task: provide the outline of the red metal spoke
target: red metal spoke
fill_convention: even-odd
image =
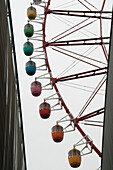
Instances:
[[[62,15],[72,16],[81,17],[95,18],[99,19],[101,18],[104,19],[111,19],[108,17],[100,16],[101,11],[75,11],[61,10],[50,10],[49,8],[48,13],[49,14],[53,13],[51,14]],[[89,14],[93,14],[94,15],[89,15]],[[96,15],[94,14],[98,14],[98,16]],[[83,14],[80,14],[81,13]]]
[[[62,42],[60,43],[61,42],[51,43],[46,42],[46,46],[76,46],[80,45],[78,46],[83,45],[100,45],[104,46],[101,44],[104,44],[100,41],[101,42],[95,42],[85,43],[87,42],[81,43],[83,42],[77,43],[73,41],[72,43],[71,40],[69,41]],[[108,45],[109,43],[110,42],[105,42],[103,43]],[[105,50],[104,49],[104,51],[105,51]]]
[[[71,80],[80,78],[84,78],[88,77],[93,76],[104,74],[108,73],[107,72],[107,67],[102,68],[98,69],[97,69],[85,72],[81,73],[79,73],[67,76],[58,78],[56,78],[55,82],[57,83],[58,82]]]
[[[93,14],[91,13],[96,14],[101,14],[99,13],[106,14],[112,14],[112,11],[90,11],[82,10],[84,11],[76,10],[77,11],[71,10],[52,10],[48,9],[47,14],[50,10],[50,12],[53,11],[57,12],[55,11],[60,12],[67,12],[80,13],[86,13]]]
[[[79,118],[78,117],[78,122],[85,120],[90,118],[101,114],[104,113],[104,108],[102,108],[100,109],[86,115]]]
[[[106,0],[104,0],[102,5],[101,12],[102,14],[105,4]]]
[[[103,37],[102,40],[100,36],[99,38],[95,38],[83,39],[74,40],[60,41],[46,42],[46,46],[67,46],[72,45],[70,46],[75,45],[102,45],[103,44],[103,40],[106,39],[104,40],[108,39],[109,41],[109,38],[110,37]],[[104,44],[109,44],[109,42],[110,41],[106,42],[108,41],[104,42]]]
[[[81,124],[92,126],[103,127],[103,125],[95,124],[87,123],[83,123]]]

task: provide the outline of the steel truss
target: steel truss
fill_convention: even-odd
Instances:
[[[52,76],[52,72],[50,66],[48,58],[47,49],[49,47],[56,51],[69,56],[70,57],[77,59],[77,58],[72,55],[68,54],[66,54],[66,50],[62,52],[60,47],[58,50],[58,46],[67,46],[94,45],[99,45],[103,48],[102,49],[107,63],[108,57],[107,52],[105,46],[105,44],[109,44],[109,37],[103,37],[102,34],[102,19],[111,19],[111,17],[109,17],[105,14],[111,14],[111,12],[107,11],[103,11],[105,3],[106,0],[103,0],[103,2],[102,7],[100,11],[78,11],[58,10],[53,10],[49,9],[50,4],[51,0],[47,0],[49,1],[44,5],[40,5],[44,10],[44,14],[40,14],[38,20],[32,22],[34,22],[42,25],[42,29],[35,32],[36,36],[30,40],[35,40],[40,41],[42,42],[42,46],[35,49],[36,52],[40,52],[38,56],[34,56],[31,58],[36,59],[42,59],[45,63],[37,67],[37,69],[45,71],[46,70],[41,67],[45,66],[47,72],[44,74],[40,76],[36,77],[36,79],[41,79],[45,78],[50,80],[49,84],[44,85],[43,91],[49,85],[53,88],[47,88],[48,89],[50,90],[54,88],[55,92],[55,94],[48,97],[44,99],[44,101],[57,99],[58,101],[59,102],[52,106],[53,111],[58,109],[54,109],[58,104],[60,107],[60,109],[64,108],[66,112],[69,117],[70,124],[66,126],[65,130],[68,126],[72,125],[74,131],[76,127],[86,141],[91,147],[101,158],[102,154],[99,150],[91,140],[89,136],[86,135],[86,134],[79,125],[80,122],[85,121],[90,118],[100,115],[104,112],[104,108],[101,108],[97,110],[90,113],[88,113],[84,116],[82,116],[82,115],[88,106],[106,81],[107,67],[108,66],[102,67],[100,67],[95,64],[90,63],[81,59],[81,58],[77,60],[84,62],[93,66],[97,68],[92,70],[83,72],[58,78]],[[80,17],[93,18],[98,19],[100,22],[100,35],[99,37],[86,39],[68,40],[62,41],[61,39],[93,23],[95,21],[92,21],[76,29],[65,35],[60,35],[60,37],[56,36],[54,41],[52,40],[51,39],[48,43],[46,40],[46,28],[47,16],[48,14],[63,15],[76,17]],[[104,75],[104,76],[85,104],[76,118],[73,115],[70,111],[62,97],[57,86],[57,83],[65,81],[78,79],[83,78],[100,75]],[[87,122],[83,124],[95,126],[101,126],[93,123],[92,124]],[[69,121],[67,120],[62,119],[59,121],[57,121],[57,123],[65,121]],[[100,123],[97,120],[96,123]],[[67,52],[69,52],[68,49]]]
[[[94,11],[93,12],[89,11],[83,11],[83,15],[76,13],[81,13],[81,11],[67,11],[55,10],[51,10],[49,9],[50,1],[52,0],[48,0],[47,6],[45,10],[45,15],[43,27],[43,41],[45,54],[47,62],[48,71],[51,72],[50,66],[49,64],[47,52],[46,48],[49,46],[58,46],[77,45],[93,45],[97,44],[102,46],[103,51],[105,55],[106,61],[107,59],[107,55],[105,49],[104,44],[109,44],[109,40],[108,42],[103,42],[104,39],[109,39],[109,37],[104,37],[103,39],[102,34],[101,34],[99,38],[89,39],[74,40],[64,41],[59,41],[59,43],[57,38],[57,41],[50,42],[46,42],[45,38],[45,34],[47,15],[49,14],[66,15],[84,17],[89,17],[101,19],[109,19],[106,17],[102,17],[101,14],[104,13],[109,13],[108,11],[104,12],[103,11],[105,1],[104,0],[103,5],[101,11]],[[62,102],[62,106],[63,106],[67,114],[69,115],[70,119],[74,124],[74,125],[85,139],[86,135],[85,133],[79,125],[78,123],[83,120],[99,115],[103,113],[104,113],[104,109],[100,109],[91,113],[88,114],[82,117],[81,116],[85,110],[86,108],[92,100],[93,98],[97,93],[97,92],[101,87],[95,91],[93,96],[92,97],[86,105],[83,110],[77,118],[74,118],[70,111],[69,110],[60,94],[56,84],[59,81],[65,81],[80,78],[97,75],[102,74],[106,74],[107,72],[107,67],[103,67],[105,68],[99,68],[99,69],[77,74],[59,78],[52,78],[53,82],[53,86],[60,99],[61,97]],[[89,137],[87,137],[87,140],[95,152],[96,152],[101,158],[102,154],[95,145],[91,142]],[[102,82],[101,86],[104,84],[105,80]],[[98,16],[95,15],[96,12],[97,12]],[[101,27],[100,32],[102,32],[102,28]],[[89,42],[91,41],[96,41],[94,42]],[[93,14],[95,14],[94,15],[90,15]]]

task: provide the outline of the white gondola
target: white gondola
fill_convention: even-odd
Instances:
[[[36,5],[40,4],[42,1],[43,0],[33,0],[33,3]]]

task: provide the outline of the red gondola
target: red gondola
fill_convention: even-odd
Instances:
[[[55,143],[56,142],[61,142],[62,141],[64,136],[63,127],[57,124],[58,125],[53,126],[52,129],[52,137]]]
[[[44,101],[41,105],[40,103],[39,110],[40,116],[44,119],[46,119],[50,117],[51,109],[50,104],[49,104],[45,102]]]
[[[37,81],[35,81],[31,83],[31,91],[32,95],[36,97],[40,95],[42,90],[41,83]]]

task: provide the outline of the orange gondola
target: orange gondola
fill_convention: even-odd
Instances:
[[[68,152],[68,158],[70,166],[74,168],[78,168],[81,164],[81,158],[80,151],[74,148]]]
[[[52,137],[54,142],[61,142],[62,141],[64,136],[63,127],[57,124],[58,125],[53,126],[52,129]]]

